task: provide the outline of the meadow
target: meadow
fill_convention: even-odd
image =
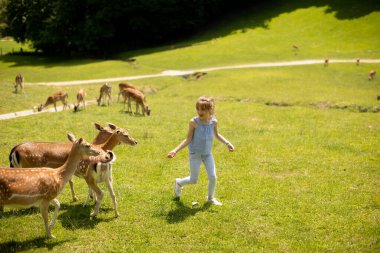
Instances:
[[[380,10],[368,11],[363,4],[350,11],[341,6],[327,6],[326,1],[306,1],[301,4],[292,3],[267,6],[256,12],[247,11],[208,28],[188,40],[163,47],[130,52],[118,55],[114,60],[48,58],[30,55],[5,55],[0,57],[0,114],[30,109],[43,102],[49,94],[59,89],[68,90],[70,104],[74,103],[77,90],[81,87],[87,88],[89,101],[98,96],[100,84],[58,87],[33,85],[32,82],[83,80],[159,73],[165,70],[182,70],[250,63],[287,61],[310,59],[353,59],[352,63],[261,68],[212,71],[200,80],[190,81],[180,77],[167,77],[131,80],[136,87],[152,87],[156,91],[147,93],[147,101],[153,111],[150,117],[126,113],[117,98],[117,82],[113,82],[113,100],[110,106],[89,105],[86,110],[75,113],[71,110],[40,114],[1,121],[0,136],[0,166],[9,166],[8,156],[12,147],[24,141],[65,141],[67,130],[91,142],[97,132],[93,126],[95,121],[103,125],[110,122],[127,129],[138,142],[136,146],[119,145],[114,150],[117,160],[113,166],[114,186],[121,216],[115,219],[111,198],[102,184],[105,195],[98,218],[89,218],[94,205],[83,207],[88,188],[82,179],[73,178],[80,201],[72,202],[69,186],[58,196],[61,206],[53,233],[57,239],[45,239],[43,221],[37,208],[19,210],[8,208],[0,216],[0,252],[202,252],[380,252],[380,150],[380,102],[376,98],[380,93],[380,77],[367,81],[368,70],[379,69],[379,64],[355,64],[355,59],[380,59],[380,37],[376,34],[380,21]],[[189,119],[195,115],[195,101],[201,94],[215,97],[219,131],[235,145],[235,152],[229,152],[222,143],[215,142],[213,151],[216,163],[218,180],[216,196],[224,205],[212,206],[206,204],[207,176],[202,166],[198,184],[184,188],[180,201],[174,200],[173,188],[174,178],[188,176],[188,157],[185,149],[172,160],[165,155],[185,138]],[[16,73],[24,73],[26,80],[25,94],[13,94],[12,82]],[[135,68],[125,60],[135,56],[139,64]],[[299,45],[299,52],[292,49],[293,44]],[[200,205],[192,208],[192,201],[198,201]]]

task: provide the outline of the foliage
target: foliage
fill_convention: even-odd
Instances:
[[[74,53],[95,53],[101,56],[105,53],[120,48],[133,48],[160,43],[184,36],[195,31],[219,15],[227,11],[234,6],[240,6],[251,1],[243,0],[235,1],[233,6],[228,1],[222,0],[205,1],[197,0],[146,0],[132,1],[104,0],[53,0],[43,0],[29,1],[15,0],[9,2],[7,6],[8,34],[14,37],[18,42],[32,41],[34,48],[49,53],[57,53],[61,54]]]

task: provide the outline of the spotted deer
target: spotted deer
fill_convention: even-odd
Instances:
[[[63,160],[68,156],[67,150],[70,143],[44,143],[32,142],[27,145],[21,143],[22,147],[15,146],[19,153],[17,154],[13,149],[9,158],[18,157],[23,157],[22,161],[30,167],[41,167],[46,166],[47,162],[52,167],[57,167],[61,165]],[[114,205],[115,217],[119,216],[117,209],[117,204],[112,183],[112,163],[99,163],[93,160],[84,159],[79,164],[75,173],[75,175],[85,180],[90,190],[95,192],[96,205],[94,210],[91,214],[91,216],[95,216],[98,214],[101,203],[104,194],[98,186],[98,183],[105,182],[110,193]],[[111,123],[108,123],[111,135],[108,135],[108,129],[103,129],[103,131],[107,131],[108,138],[104,142],[100,142],[97,146],[105,150],[111,150],[118,144],[123,143],[134,146],[138,143],[129,134],[125,129],[118,127]],[[70,184],[73,201],[78,200],[75,193],[72,180],[69,180]],[[85,205],[88,205],[89,195],[86,200]]]
[[[76,106],[74,103],[74,112],[77,112],[81,103],[83,104],[83,108],[86,109],[86,105],[85,98],[87,94],[86,93],[85,89],[83,88],[79,90],[77,94],[77,102]]]
[[[142,115],[143,113],[144,117],[146,112],[148,116],[150,115],[151,111],[146,103],[144,94],[140,91],[135,89],[128,88],[125,88],[122,92],[122,93],[124,100],[124,110],[127,99],[128,101],[128,112],[132,112],[131,104],[131,100],[134,100],[136,103],[136,113],[138,113],[139,109],[139,105],[141,105],[142,109]]]
[[[66,91],[59,91],[48,97],[44,105],[41,104],[38,108],[38,110],[39,112],[46,108],[48,106],[52,104],[54,105],[55,111],[57,111],[56,104],[59,101],[61,101],[63,105],[63,109],[64,111],[66,107],[70,108],[70,107],[67,102],[68,94]]]
[[[9,157],[10,167],[17,168],[44,167],[49,167],[56,168],[60,166],[65,162],[72,147],[72,142],[29,142],[31,141],[19,144],[12,148]],[[95,127],[99,132],[91,144],[98,145],[105,143],[113,133],[113,130],[107,127],[103,127],[96,123],[95,122]],[[77,201],[78,199],[75,194],[73,181],[70,178],[69,182],[73,201]],[[0,211],[2,211],[1,206],[0,207]]]
[[[60,207],[60,203],[57,198],[67,182],[73,175],[80,161],[91,156],[97,156],[102,162],[107,162],[113,159],[114,155],[111,151],[106,152],[97,147],[90,144],[81,138],[77,140],[73,134],[67,133],[68,138],[73,144],[68,157],[63,165],[57,168],[47,168],[49,167],[37,168],[17,169],[0,167],[0,205],[5,206],[26,208],[35,205],[39,206],[45,225],[45,233],[47,238],[52,238],[56,237],[51,232],[54,226]],[[55,208],[50,224],[48,220],[49,205],[51,202]]]
[[[24,78],[21,74],[17,74],[15,78],[15,84],[14,82],[15,91],[16,95],[18,92],[18,88],[20,88],[20,92],[23,93],[24,93]]]
[[[105,105],[105,101],[107,98],[108,105],[110,104],[110,100],[112,100],[111,95],[112,90],[112,86],[107,83],[103,85],[102,85],[100,89],[99,99],[98,97],[97,100],[98,106],[100,106],[102,99],[103,101],[103,105]]]

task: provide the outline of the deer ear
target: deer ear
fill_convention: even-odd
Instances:
[[[84,141],[83,138],[79,138],[78,141],[79,145],[80,144]]]
[[[114,124],[110,123],[108,123],[108,126],[113,130],[117,129],[117,128]]]
[[[67,132],[67,136],[69,140],[73,143],[77,140],[76,139],[74,135],[70,132]]]
[[[100,124],[96,123],[94,123],[96,129],[98,129],[100,131],[104,130],[103,129],[102,125],[101,127]]]

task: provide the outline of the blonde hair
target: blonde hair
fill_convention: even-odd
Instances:
[[[210,97],[203,96],[199,97],[196,103],[196,109],[202,109],[206,110],[210,112],[210,115],[215,115],[215,103],[213,98],[211,97]]]

